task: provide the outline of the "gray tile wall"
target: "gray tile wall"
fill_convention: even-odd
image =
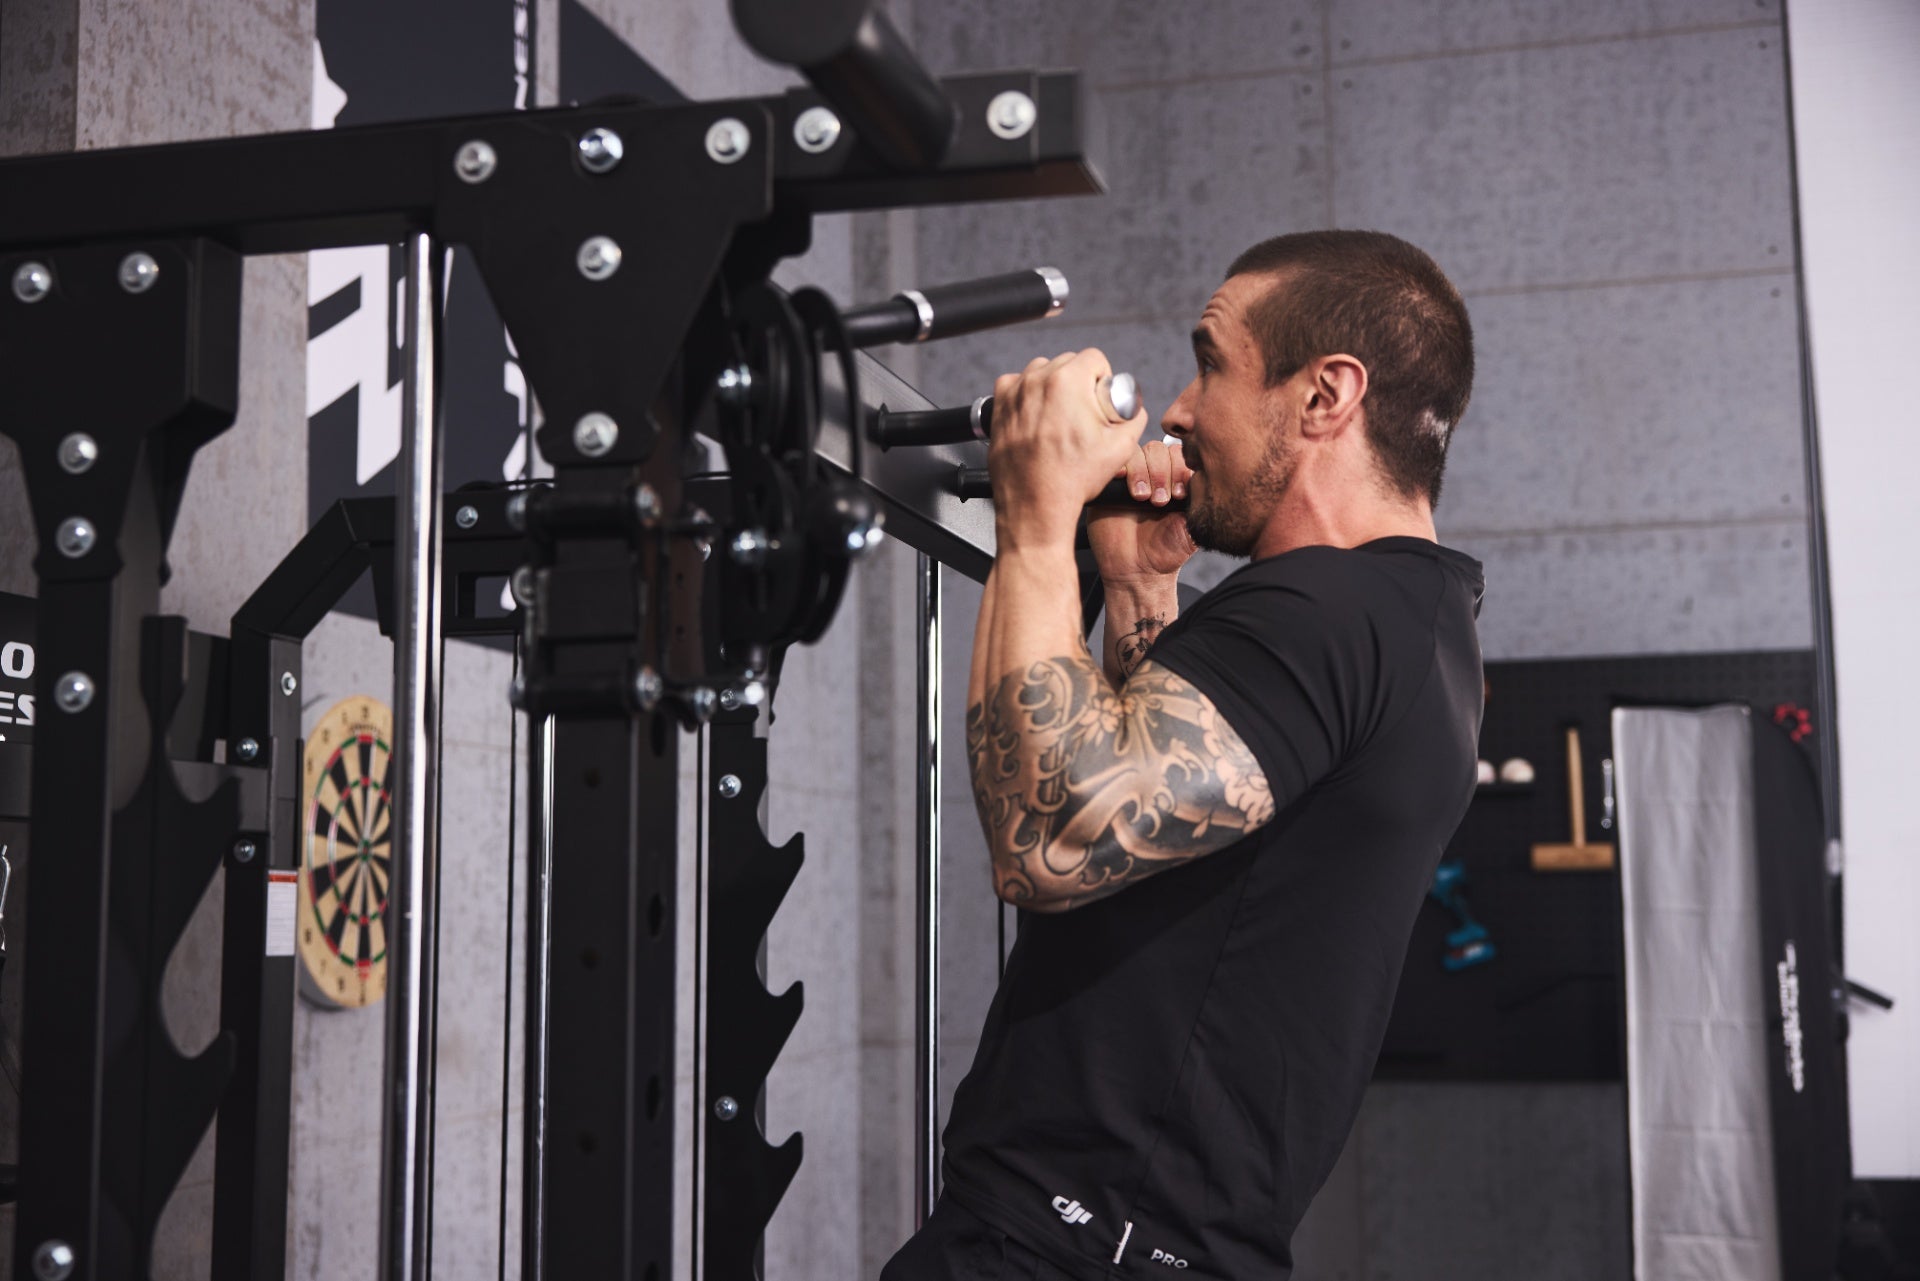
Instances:
[[[1442,538],[1484,560],[1490,587],[1480,629],[1489,659],[1807,646],[1811,637],[1781,20],[1779,0],[1268,0],[1179,5],[1103,0],[1033,6],[993,0],[918,7],[914,45],[936,71],[1076,65],[1086,74],[1090,146],[1112,189],[1107,197],[928,210],[916,216],[918,278],[932,283],[1050,262],[1068,273],[1074,297],[1063,318],[918,350],[920,386],[937,402],[961,403],[1034,356],[1095,345],[1139,376],[1151,412],[1165,408],[1191,375],[1186,333],[1233,256],[1266,235],[1325,226],[1379,227],[1426,247],[1463,290],[1476,325],[1479,374],[1438,513]],[[1352,1144],[1299,1234],[1300,1278],[1613,1276],[1627,1271],[1622,1103],[1616,1087],[1383,1085],[1372,1088]],[[970,1057],[992,984],[993,901],[950,863],[946,1084]],[[948,782],[948,858],[981,859],[962,775]],[[1187,577],[1204,588],[1229,567],[1202,557]],[[968,627],[953,609],[948,652],[965,654]],[[949,689],[966,670],[949,658]]]

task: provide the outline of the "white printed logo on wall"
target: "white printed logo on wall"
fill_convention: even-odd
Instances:
[[[355,455],[355,484],[364,485],[399,454],[402,384],[389,353],[403,349],[404,277],[394,278],[391,245],[375,245],[316,250],[308,256],[308,305],[312,307],[349,288],[358,288],[359,306],[309,341],[307,352],[307,415],[309,419],[357,389],[358,414]],[[320,43],[314,40],[313,129],[330,129],[347,103],[347,92],[329,77]]]

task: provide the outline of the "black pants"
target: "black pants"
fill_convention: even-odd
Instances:
[[[922,1228],[902,1246],[882,1270],[879,1281],[1073,1281],[1072,1276],[1035,1255],[1032,1251],[959,1206],[951,1198],[942,1197]]]

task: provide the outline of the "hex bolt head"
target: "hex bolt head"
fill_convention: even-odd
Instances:
[[[528,497],[526,493],[521,492],[510,497],[505,508],[505,516],[509,527],[516,531],[525,532]]]
[[[723,1095],[716,1099],[713,1106],[714,1115],[721,1121],[729,1122],[737,1118],[740,1112],[739,1104],[733,1097]]]
[[[52,290],[53,278],[51,270],[46,264],[36,261],[30,261],[22,264],[17,268],[12,278],[13,293],[19,301],[31,304],[44,299]]]
[[[234,746],[233,755],[237,760],[248,763],[256,761],[260,757],[261,748],[258,740],[251,737],[243,737]]]
[[[281,674],[279,683],[282,694],[289,697],[293,696],[298,687],[298,681],[295,675],[289,670]]]
[[[236,862],[243,864],[251,862],[258,852],[256,843],[250,839],[243,838],[236,841],[233,850],[233,856]]]
[[[720,705],[723,711],[736,711],[741,705],[742,700],[740,692],[731,687],[720,690]]]
[[[598,174],[609,172],[619,164],[624,155],[624,145],[619,135],[611,129],[596,126],[582,135],[577,145],[582,165],[590,172]]]
[[[157,261],[147,253],[137,251],[127,255],[120,263],[118,271],[118,280],[122,288],[130,294],[141,294],[151,288],[157,281],[160,271]]]
[[[510,581],[510,586],[513,597],[522,607],[530,607],[534,604],[536,583],[534,569],[529,565],[522,565],[513,572]]]
[[[454,159],[454,167],[457,175],[467,184],[478,184],[484,182],[492,176],[498,165],[497,152],[484,140],[475,139],[467,142],[460,147]]]
[[[635,490],[633,498],[634,510],[637,518],[643,522],[650,523],[658,518],[662,508],[658,493],[649,484],[641,483]]]
[[[698,721],[703,722],[710,720],[715,713],[718,703],[716,692],[710,687],[700,686],[690,690],[687,697],[689,707]]]
[[[61,554],[70,559],[78,559],[87,555],[94,548],[97,538],[95,527],[84,517],[74,516],[63,521],[56,532],[56,545]]]
[[[717,783],[717,790],[722,797],[729,799],[737,798],[742,792],[742,783],[739,777],[730,773],[722,776]]]
[[[794,137],[797,144],[802,150],[810,154],[821,154],[831,149],[837,141],[842,131],[842,125],[837,115],[830,109],[824,106],[814,106],[805,111],[795,120]]]
[[[621,264],[623,253],[617,242],[605,235],[596,235],[585,240],[577,251],[576,264],[580,274],[590,281],[603,282],[616,273]]]
[[[65,1281],[72,1273],[76,1260],[74,1252],[66,1242],[56,1239],[51,1239],[40,1244],[34,1253],[33,1266],[36,1281]]]
[[[83,432],[73,432],[62,439],[58,448],[58,459],[62,468],[70,474],[79,475],[89,470],[99,458],[99,448],[94,438]]]
[[[463,505],[455,512],[455,524],[462,529],[473,529],[477,524],[479,519],[477,510],[470,505]]]
[[[69,713],[77,713],[86,709],[95,697],[95,685],[86,673],[78,671],[70,671],[59,677],[55,687],[55,700],[60,709]]]
[[[736,118],[726,117],[714,122],[707,132],[705,142],[707,153],[716,163],[729,164],[737,162],[748,153],[751,143],[751,135],[746,125]]]
[[[599,458],[611,451],[619,437],[619,426],[606,414],[595,411],[582,415],[573,428],[572,438],[575,447],[584,457]]]
[[[659,674],[650,667],[642,667],[633,679],[634,695],[637,703],[644,710],[652,710],[659,702],[664,692],[664,683]]]
[[[1007,140],[1016,140],[1030,132],[1037,120],[1037,108],[1032,98],[1016,90],[1009,90],[994,97],[988,105],[987,124],[994,135]]]

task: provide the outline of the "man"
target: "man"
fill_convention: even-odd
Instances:
[[[1291,1233],[1344,1145],[1380,1045],[1415,914],[1473,789],[1483,681],[1476,629],[1480,566],[1436,544],[1432,515],[1448,439],[1466,404],[1472,375],[1471,331],[1459,295],[1425,253],[1381,233],[1334,231],[1278,237],[1240,256],[1192,334],[1198,374],[1162,419],[1172,443],[1135,444],[1144,421],[1109,424],[1095,392],[1109,365],[1097,350],[1037,361],[997,382],[990,450],[999,550],[980,611],[969,687],[968,752],[998,893],[1027,912],[945,1137],[945,1193],[929,1224],[889,1263],[884,1279],[1184,1275],[1238,1281],[1288,1276]],[[1084,502],[1123,471],[1142,507],[1093,517],[1087,530],[1107,591],[1104,668],[1081,640],[1073,545]],[[1252,559],[1177,620],[1176,574],[1197,545]]]

